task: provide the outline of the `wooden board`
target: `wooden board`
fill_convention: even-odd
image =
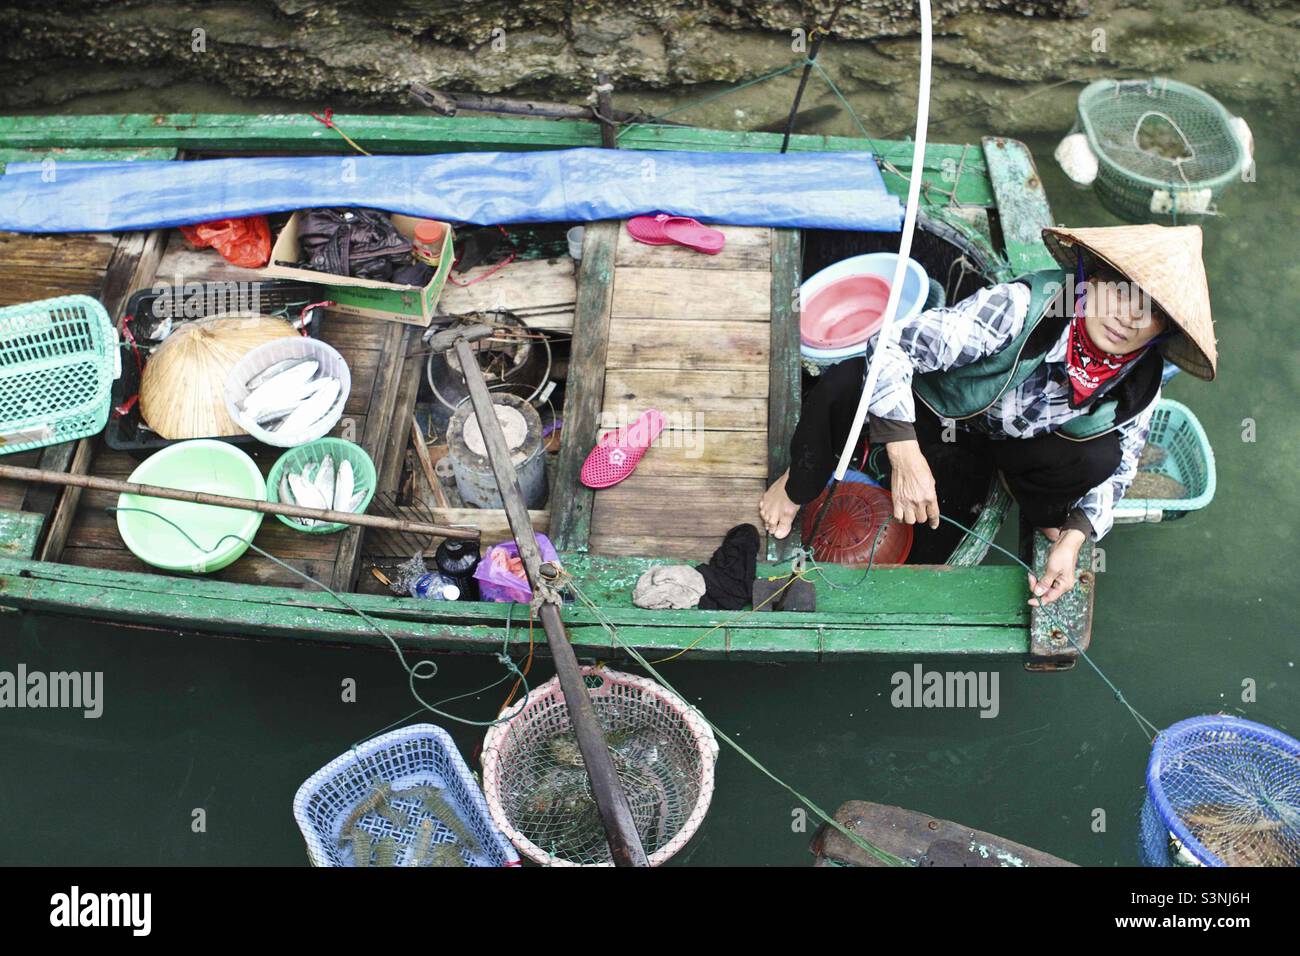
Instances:
[[[568,332],[572,330],[577,293],[577,281],[573,259],[566,256],[558,259],[513,261],[482,280],[478,277],[488,274],[492,267],[476,267],[456,276],[456,281],[471,284],[460,287],[449,280],[439,301],[441,309],[452,316],[478,311],[503,309],[516,313],[531,328],[555,332]]]
[[[768,451],[767,485],[771,485],[790,467],[790,444],[801,410],[801,365],[798,296],[802,263],[800,232],[792,229],[775,229],[771,246],[771,303],[769,393],[767,425]],[[800,546],[801,535],[797,520],[784,540],[767,535],[765,551],[769,560],[779,560],[791,557]]]
[[[604,382],[610,327],[609,312],[614,280],[614,251],[620,224],[611,220],[588,225],[584,236],[582,278],[578,291],[572,347],[565,393],[561,444],[551,496],[554,533],[550,536],[558,549],[586,550],[590,527],[592,492],[579,482],[581,466],[594,445],[599,414],[603,404]]]
[[[1056,267],[1056,262],[1042,241],[1041,230],[1055,224],[1043,186],[1028,148],[1021,141],[1000,137],[985,137],[982,142],[989,177],[995,192],[1007,257],[1016,275]]]
[[[627,267],[644,267],[660,269],[680,269],[745,270],[767,271],[770,256],[771,235],[769,230],[710,223],[709,227],[722,232],[725,238],[724,250],[715,255],[704,254],[676,244],[656,245],[639,242],[632,237],[625,226],[620,228],[615,263],[620,269]]]
[[[770,267],[759,270],[737,271],[690,269],[678,267],[660,268],[619,267],[616,276],[611,314],[615,319],[700,320],[725,319],[731,321],[769,322],[771,309]]]
[[[769,327],[759,322],[739,321],[710,321],[704,329],[699,322],[670,322],[641,319],[616,319],[611,321],[607,361],[610,368],[715,369],[767,370],[770,351]]]
[[[685,427],[708,430],[762,431],[766,429],[768,375],[758,370],[638,369],[612,368],[607,371],[600,426],[607,428],[630,424],[643,409],[652,406],[665,414],[669,427]]]

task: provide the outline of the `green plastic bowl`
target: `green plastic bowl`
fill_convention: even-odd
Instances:
[[[264,515],[258,512],[124,494],[118,497],[117,525],[125,545],[142,561],[164,570],[208,574],[226,567],[242,555],[260,527]],[[197,439],[170,445],[142,462],[129,477],[131,482],[259,500],[266,500],[265,483],[255,462],[245,453],[229,443],[208,439]],[[159,518],[155,514],[174,522],[184,533]],[[121,509],[146,509],[150,514]]]
[[[365,495],[360,504],[357,513],[363,513],[370,503],[376,490],[377,476],[375,465],[364,449],[354,443],[339,438],[324,438],[290,449],[278,459],[266,478],[265,491],[268,502],[279,503],[279,485],[281,477],[286,471],[297,472],[309,465],[319,464],[327,454],[332,456],[336,467],[345,459],[351,463],[354,474],[354,491],[364,491]],[[295,519],[277,515],[279,520],[296,531],[311,534],[327,534],[337,532],[349,526],[342,523],[332,523],[309,527],[302,525]]]

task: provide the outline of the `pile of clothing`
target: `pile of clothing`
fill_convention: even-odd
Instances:
[[[303,259],[300,267],[333,274],[415,286],[423,286],[433,279],[435,268],[412,257],[412,243],[402,235],[392,223],[388,214],[378,210],[362,208],[316,208],[304,212],[299,232],[299,243]]]
[[[750,605],[756,572],[759,534],[754,524],[743,524],[730,529],[708,563],[692,567],[687,565],[669,565],[652,567],[641,575],[634,589],[633,600],[637,607],[656,609],[680,609],[697,607],[707,610],[740,610]]]

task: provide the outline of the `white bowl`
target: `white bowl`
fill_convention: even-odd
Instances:
[[[320,340],[295,335],[271,341],[247,353],[231,370],[225,383],[224,396],[228,413],[233,421],[262,443],[277,447],[295,447],[323,437],[333,429],[341,417],[350,392],[351,382],[350,371],[345,360],[335,349]],[[309,429],[290,435],[267,431],[241,415],[238,405],[250,394],[245,384],[260,372],[280,361],[297,358],[317,360],[320,366],[316,375],[327,375],[340,381],[340,392],[329,411]]]

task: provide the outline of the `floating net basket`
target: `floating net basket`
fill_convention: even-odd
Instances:
[[[476,780],[447,732],[433,724],[416,724],[373,738],[333,760],[303,783],[294,798],[294,816],[305,840],[312,865],[337,867],[364,865],[357,857],[358,847],[369,847],[377,862],[387,839],[397,865],[488,866],[519,865],[518,855],[493,824]],[[363,803],[373,802],[379,786],[389,795],[371,810],[357,814]],[[344,838],[349,824],[366,835],[364,840]]]
[[[1099,80],[1084,88],[1077,102],[1078,121],[1098,159],[1098,175],[1094,185],[1101,201],[1122,218],[1141,221],[1163,214],[1179,218],[1212,212],[1211,205],[1227,185],[1239,177],[1250,157],[1233,129],[1231,116],[1217,100],[1195,87],[1165,78],[1129,81]]]
[[[1147,771],[1147,795],[1141,815],[1141,854],[1145,866],[1195,865],[1212,866],[1300,866],[1300,742],[1267,726],[1231,716],[1204,716],[1181,721],[1159,734],[1154,744]]]
[[[1202,426],[1190,409],[1176,401],[1161,398],[1153,414],[1148,434],[1147,447],[1159,450],[1159,461],[1142,469],[1172,478],[1187,490],[1184,498],[1145,498],[1127,495],[1115,504],[1116,521],[1147,521],[1174,520],[1209,504],[1216,492],[1216,468],[1212,447]]]
[[[526,857],[545,866],[613,865],[557,677],[535,689],[507,713],[505,721],[490,729],[484,743],[483,761],[485,797],[494,822]],[[652,680],[610,670],[587,667],[582,669],[596,717],[606,737],[650,865],[659,866],[683,848],[701,825],[711,801],[718,746],[710,728],[696,709]]]

